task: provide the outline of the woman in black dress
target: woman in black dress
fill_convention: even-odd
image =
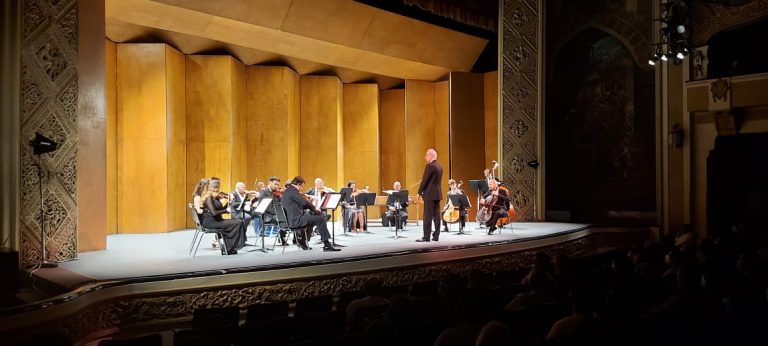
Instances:
[[[221,215],[229,213],[222,200],[228,199],[228,194],[219,194],[220,188],[220,181],[216,180],[210,180],[207,191],[203,194],[204,205],[202,225],[207,229],[218,230],[222,232],[226,249],[229,254],[234,254],[245,245],[245,228],[242,220],[227,219],[223,219]],[[222,254],[226,253],[223,248]]]

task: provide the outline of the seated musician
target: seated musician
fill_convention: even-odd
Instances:
[[[508,197],[506,191],[499,189],[500,186],[498,180],[494,179],[489,179],[488,181],[489,189],[480,200],[480,205],[487,214],[488,219],[485,224],[488,228],[488,235],[492,234],[497,228],[496,226],[498,218],[507,216],[510,204],[509,195]]]
[[[330,188],[325,186],[322,178],[317,177],[314,181],[314,186],[308,190],[306,194],[312,199],[312,203],[317,207],[319,207],[323,197],[325,193],[336,192]]]
[[[347,185],[347,187],[352,189],[351,194],[347,196],[344,201],[345,205],[345,219],[347,221],[352,232],[357,232],[359,233],[363,232],[366,228],[365,212],[362,206],[357,205],[357,196],[361,193],[369,192],[366,190],[358,190],[355,181],[350,180]]]
[[[280,187],[280,178],[273,176],[268,179],[267,187],[260,191],[259,200],[266,198],[271,198],[272,200],[262,216],[264,226],[269,225],[277,225],[278,223],[275,214],[275,201],[279,201],[281,192]],[[282,245],[287,245],[286,236],[285,231],[280,230],[280,240]],[[260,234],[258,230],[256,234]]]
[[[245,245],[245,224],[239,220],[230,219],[224,220],[221,216],[229,212],[226,207],[228,196],[226,193],[220,193],[220,180],[209,180],[208,190],[203,194],[204,206],[202,225],[207,229],[216,230],[220,231],[223,235],[224,245],[228,254],[234,254]],[[222,255],[226,251],[222,248]]]
[[[449,185],[449,190],[447,193],[448,196],[455,195],[462,195],[465,193],[460,188],[461,184],[457,185],[456,181],[453,179],[449,179],[448,183]],[[467,216],[467,212],[466,208],[461,208],[458,206],[454,206],[459,212],[459,220],[458,218],[459,226],[459,232],[463,231],[466,223]],[[443,212],[449,211],[447,209],[453,205],[450,203],[450,198],[447,198],[446,204],[442,211]],[[448,223],[443,218],[443,231],[448,233]]]
[[[399,201],[399,205],[400,206],[396,205],[397,199],[393,197],[396,192],[394,192],[387,198],[387,210],[384,219],[387,220],[387,225],[395,225],[396,229],[400,230],[407,220],[408,214],[407,215],[408,200],[403,201]],[[399,181],[395,181],[393,185],[393,191],[401,191],[401,184]],[[399,216],[400,223],[396,225],[397,218],[398,214]]]
[[[234,218],[241,220],[247,225],[253,217],[251,212],[253,203],[257,197],[255,191],[247,191],[245,183],[241,182],[236,182],[235,190],[231,194],[230,209]]]
[[[306,251],[311,249],[307,244],[307,240],[309,235],[306,229],[311,229],[314,225],[321,237],[321,240],[324,244],[323,251],[340,251],[340,249],[334,248],[330,241],[330,234],[327,227],[328,216],[324,214],[307,200],[302,194],[302,190],[305,184],[305,180],[299,176],[295,176],[286,187],[281,199],[282,205],[286,212],[287,220],[290,227],[294,228],[304,228],[306,231],[297,233],[299,247]],[[305,214],[305,210],[311,211]]]

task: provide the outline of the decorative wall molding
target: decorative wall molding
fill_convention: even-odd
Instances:
[[[525,163],[539,159],[537,150],[538,138],[540,84],[538,77],[540,67],[539,60],[540,20],[541,22],[540,1],[532,0],[504,0],[501,4],[500,12],[501,18],[501,77],[502,171],[502,179],[510,190],[512,203],[516,208],[517,220],[524,221],[532,220],[536,193],[535,179],[536,171],[526,167]]]
[[[59,143],[59,150],[42,156],[41,163],[46,173],[43,177],[43,198],[46,205],[46,246],[48,260],[63,260],[75,258],[77,253],[76,158],[78,139],[77,115],[78,9],[78,0],[23,0],[22,6],[21,51],[22,58],[20,103],[21,123],[20,153],[21,157],[21,252],[23,265],[36,264],[40,259],[40,217],[37,157],[33,156],[27,142],[37,131]]]
[[[691,16],[691,22],[693,27],[691,31],[691,43],[694,47],[707,45],[709,40],[714,34],[724,30],[757,20],[765,17],[768,12],[768,0],[756,0],[740,6],[730,6],[718,4],[698,2],[692,7]]]

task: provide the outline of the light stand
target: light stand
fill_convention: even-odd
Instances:
[[[537,174],[537,169],[540,165],[540,164],[537,160],[533,160],[529,162],[528,161],[527,165],[534,170],[533,183],[533,188],[535,192],[537,188],[536,182]],[[537,215],[537,198],[535,197],[533,201],[533,219],[536,223],[537,222],[539,221]]]
[[[41,252],[41,257],[37,268],[50,268],[57,267],[58,263],[52,261],[48,261],[46,253],[45,217],[45,207],[43,195],[43,168],[41,156],[46,153],[52,152],[58,149],[58,144],[52,140],[38,133],[37,132],[35,138],[31,140],[29,144],[33,149],[33,154],[37,156],[39,192],[40,196],[40,230]]]

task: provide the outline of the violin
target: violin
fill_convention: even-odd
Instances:
[[[272,190],[272,193],[273,197],[277,198],[281,198],[285,190],[284,188],[279,188],[275,190]]]

